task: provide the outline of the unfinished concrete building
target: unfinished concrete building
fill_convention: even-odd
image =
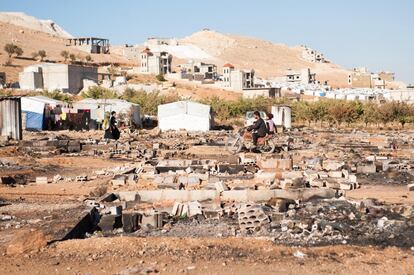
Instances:
[[[96,54],[109,54],[110,50],[110,46],[109,41],[108,39],[92,37],[84,37],[80,38],[70,38],[67,40],[68,42],[67,46],[74,46],[86,52]]]
[[[286,82],[290,82],[306,84],[312,84],[316,83],[316,74],[311,72],[309,68],[308,69],[304,69],[296,71],[289,69],[286,74]]]
[[[78,93],[83,87],[84,80],[98,81],[98,68],[90,66],[82,66],[67,64],[45,63],[40,63],[24,68],[24,71],[19,73],[19,84],[21,89],[28,90],[44,89],[49,90],[58,90],[70,93]]]
[[[211,64],[202,62],[195,62],[191,61],[186,64],[181,65],[181,78],[185,79],[202,81],[203,80],[213,80],[217,78],[217,68],[215,64]]]
[[[310,62],[315,63],[325,63],[329,62],[325,59],[323,54],[313,49],[304,46],[304,50],[302,52],[302,58]]]
[[[149,48],[145,48],[141,53],[141,72],[144,73],[157,74],[166,74],[171,73],[171,71],[172,55],[167,52],[164,51],[160,52],[152,52]]]
[[[255,72],[253,69],[247,70],[245,70],[235,69],[233,65],[228,63],[223,66],[223,87],[227,87],[232,89],[233,90],[238,91],[242,91],[245,89],[254,88],[254,76]]]
[[[394,73],[390,72],[370,73],[366,67],[353,68],[353,72],[348,75],[348,85],[354,88],[368,88],[385,89],[387,82],[392,82],[395,78]]]

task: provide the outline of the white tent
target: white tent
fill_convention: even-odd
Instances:
[[[98,120],[103,118],[105,112],[110,112],[114,111],[118,114],[125,115],[130,115],[133,123],[138,127],[142,127],[142,124],[140,110],[140,105],[136,104],[124,100],[118,99],[93,99],[87,98],[89,99],[84,99],[80,101],[73,103],[73,107],[79,110],[91,110],[91,118]]]
[[[207,105],[202,104],[188,101],[180,101],[158,106],[158,124],[161,131],[174,130],[178,130],[183,129],[189,131],[209,131],[212,125],[211,107]]]

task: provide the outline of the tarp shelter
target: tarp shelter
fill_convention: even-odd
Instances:
[[[9,97],[0,97],[0,136],[5,136],[12,139],[21,140],[22,138],[22,130],[21,107],[21,97],[11,96]]]
[[[180,101],[158,106],[158,123],[160,131],[174,130],[178,130],[183,129],[189,131],[209,131],[212,125],[211,107],[207,105],[202,104],[188,101]]]
[[[39,131],[43,129],[44,110],[46,106],[50,106],[55,107],[58,105],[64,105],[64,102],[57,100],[52,99],[44,96],[35,96],[31,97],[21,97],[21,108],[23,116],[25,117],[23,127],[29,130],[37,130]]]
[[[136,104],[124,100],[118,99],[91,99],[89,98],[73,103],[73,107],[79,110],[90,110],[91,115],[91,119],[99,121],[103,120],[105,112],[110,112],[114,111],[118,114],[125,116],[130,116],[131,122],[135,124],[138,127],[142,127],[142,124],[140,110],[140,105]]]

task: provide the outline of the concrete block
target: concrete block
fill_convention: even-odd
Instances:
[[[214,185],[216,189],[217,192],[221,193],[221,192],[229,190],[228,186],[224,183],[220,181],[218,183],[217,181]]]
[[[98,224],[98,227],[104,232],[110,232],[116,228],[118,228],[122,227],[122,216],[120,215],[105,215],[103,216],[102,216]]]
[[[357,167],[357,173],[361,173],[365,174],[376,173],[376,166],[374,162],[370,162],[372,163],[358,164]]]
[[[191,202],[188,202],[188,217],[192,217],[198,215],[202,215],[202,211],[201,204],[199,202],[195,201]]]
[[[328,171],[334,171],[341,170],[345,163],[331,160],[324,160],[323,163],[323,169],[327,170]]]
[[[121,201],[129,201],[138,202],[140,201],[140,197],[138,193],[139,192],[133,191],[123,191],[118,193],[118,196]]]
[[[258,230],[263,226],[270,223],[269,217],[266,215],[261,205],[253,205],[245,204],[247,205],[243,205],[237,210],[239,225],[241,230],[244,231],[254,231]]]
[[[163,213],[156,213],[158,214],[145,215],[145,214],[141,216],[141,226],[150,226],[154,228],[162,228],[163,226],[163,220],[164,216]]]
[[[343,172],[341,171],[329,171],[328,174],[329,177],[334,178],[342,178]]]
[[[244,166],[244,165],[225,164],[224,164],[221,164],[217,165],[217,171],[220,173],[239,174],[237,173],[244,172],[245,167]]]
[[[126,184],[126,177],[123,175],[119,175],[115,176],[112,180],[112,182],[111,180],[113,186],[122,186]]]
[[[357,176],[354,174],[349,174],[348,176],[348,180],[353,183],[357,183]]]
[[[340,189],[343,190],[350,190],[354,189],[354,185],[352,183],[346,182],[341,182],[340,185]]]
[[[344,169],[342,169],[342,174],[345,179],[348,179],[349,178],[349,174],[350,174],[348,170]]]
[[[325,181],[321,179],[313,179],[315,180],[310,180],[309,183],[311,187],[317,187],[321,188],[325,186]]]
[[[48,184],[48,178],[46,177],[36,177],[36,181],[35,179],[36,184]]]
[[[200,178],[197,176],[189,176],[188,179],[188,183],[186,184],[191,185],[199,185],[201,182]]]
[[[303,176],[303,172],[301,171],[289,171],[287,172],[283,172],[282,174],[282,178],[285,179],[289,179],[302,178]]]
[[[131,233],[136,231],[140,228],[139,227],[138,223],[141,217],[141,214],[137,213],[125,213],[123,214],[122,215],[122,221],[123,231],[126,233]]]
[[[281,188],[286,190],[287,189],[292,189],[301,188],[305,187],[305,182],[303,178],[302,177],[300,178],[289,178],[281,180],[280,184]]]

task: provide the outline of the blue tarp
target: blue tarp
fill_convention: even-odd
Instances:
[[[43,114],[41,114],[33,112],[28,111],[24,111],[24,112],[26,115],[26,129],[29,130],[36,130],[41,131],[43,128]]]

